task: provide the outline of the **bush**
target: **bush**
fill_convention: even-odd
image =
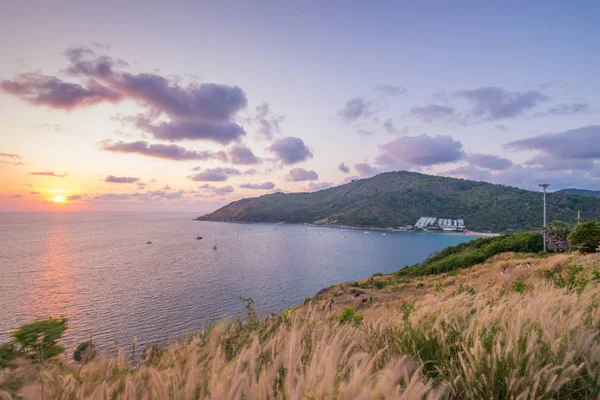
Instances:
[[[524,232],[489,238],[481,238],[446,248],[437,254],[427,259],[425,262],[401,269],[397,274],[400,276],[419,276],[433,274],[445,273],[479,264],[492,257],[497,254],[508,252],[514,252],[535,253],[543,250],[543,236],[539,233]]]
[[[8,343],[0,345],[0,368],[4,368],[8,366],[8,364],[18,356],[18,351],[13,343]]]
[[[567,291],[575,291],[579,293],[583,292],[584,288],[591,280],[600,278],[600,273],[595,269],[591,271],[591,275],[589,277],[585,272],[585,267],[573,265],[565,267],[566,274],[563,277],[562,271],[559,272],[547,271],[547,277],[552,283],[558,287],[567,289]]]
[[[386,282],[378,280],[374,282],[374,287],[377,289],[382,289],[386,286]]]
[[[519,293],[523,293],[525,291],[526,287],[526,285],[523,279],[520,279],[513,282],[512,287],[513,290]]]
[[[345,324],[352,323],[359,326],[363,319],[363,315],[357,315],[352,307],[348,307],[339,314],[338,319],[341,324]]]
[[[30,358],[41,361],[58,355],[65,351],[63,347],[57,344],[57,342],[67,328],[67,323],[66,319],[56,319],[51,318],[44,320],[37,320],[30,324],[22,326],[15,332],[12,335],[22,354]]]
[[[569,250],[569,244],[567,238],[571,230],[567,223],[560,221],[554,221],[546,227],[544,231],[546,235],[548,250],[556,252],[561,252]]]
[[[95,346],[92,341],[87,341],[78,345],[78,346],[74,352],[73,357],[74,361],[82,363],[86,363],[90,361],[96,357],[97,353]]]
[[[596,248],[599,247],[600,233],[600,223],[596,221],[590,221],[586,222],[583,222],[576,225],[568,236],[568,242],[571,247],[578,249],[583,252],[584,251],[591,252],[596,251]]]

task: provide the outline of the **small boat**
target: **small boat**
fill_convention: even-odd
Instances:
[[[388,235],[385,233],[380,234],[383,236],[384,236]]]
[[[198,236],[197,235],[196,240],[201,240],[204,238],[202,236]]]
[[[217,250],[216,237],[215,238],[213,248],[213,250]]]
[[[369,232],[368,231],[364,231],[365,234],[369,234]]]
[[[148,241],[147,244],[152,244],[152,241]]]

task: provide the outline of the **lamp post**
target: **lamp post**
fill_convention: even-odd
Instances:
[[[543,229],[544,227],[543,234],[543,251],[546,252],[546,231],[545,233],[546,225],[546,189],[551,185],[549,184],[539,184],[539,186],[543,188]]]

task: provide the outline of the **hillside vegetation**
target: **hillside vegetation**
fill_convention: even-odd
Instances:
[[[419,276],[433,274],[445,273],[459,269],[469,267],[481,263],[498,254],[507,252],[528,253],[535,253],[543,251],[543,238],[542,234],[533,232],[522,232],[509,235],[505,235],[497,237],[481,238],[448,247],[438,253],[431,256],[423,262],[401,269],[398,273],[399,276]]]
[[[362,179],[343,185],[312,193],[274,194],[236,201],[210,214],[197,218],[204,221],[278,222],[342,225],[361,227],[396,227],[415,223],[422,215],[465,220],[468,230],[502,232],[510,229],[519,231],[542,228],[542,193],[481,182],[421,174],[413,172],[400,171],[380,174],[368,179]],[[559,193],[549,193],[548,198],[548,220],[574,221],[580,209],[584,218],[600,218],[600,199]]]
[[[563,189],[556,192],[557,193],[568,194],[585,196],[596,197],[600,197],[600,191],[596,191],[581,189],[577,189],[574,188],[570,189]]]
[[[145,351],[141,361],[134,361],[121,350],[78,366],[58,357],[42,362],[34,358],[14,361],[0,372],[0,398],[53,399],[108,398],[117,399],[562,399],[597,399],[600,394],[600,259],[599,255],[560,254],[546,257],[533,254],[502,253],[490,258],[483,264],[457,270],[453,276],[431,275],[418,277],[378,276],[361,281],[332,286],[306,302],[304,306],[265,318],[259,318],[249,301],[247,320],[233,322],[225,321],[162,350],[156,347]],[[513,267],[529,262],[535,265],[530,269]],[[510,273],[499,274],[503,267],[510,267]],[[332,298],[335,302],[331,312],[327,305]]]

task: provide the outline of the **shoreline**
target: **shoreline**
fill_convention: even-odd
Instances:
[[[479,232],[466,230],[461,232],[455,231],[447,231],[449,232],[414,230],[403,230],[395,228],[389,227],[385,228],[377,227],[361,227],[341,225],[323,225],[307,223],[302,223],[301,225],[316,227],[332,228],[337,229],[369,230],[389,232],[421,233],[446,234],[458,235],[465,236],[488,237],[494,237],[503,235],[499,233],[485,232]]]
[[[422,233],[442,234],[446,234],[479,237],[494,237],[501,236],[501,233],[471,231],[467,230],[461,232],[453,231],[448,232],[415,230],[403,230],[391,227],[366,227],[331,224],[297,223],[281,222],[260,222],[238,221],[232,221],[200,220],[201,216],[193,219],[193,221],[208,222],[239,223],[237,224],[260,224],[264,223],[275,224],[300,225],[320,228],[343,229],[364,230],[368,230],[388,232]]]

